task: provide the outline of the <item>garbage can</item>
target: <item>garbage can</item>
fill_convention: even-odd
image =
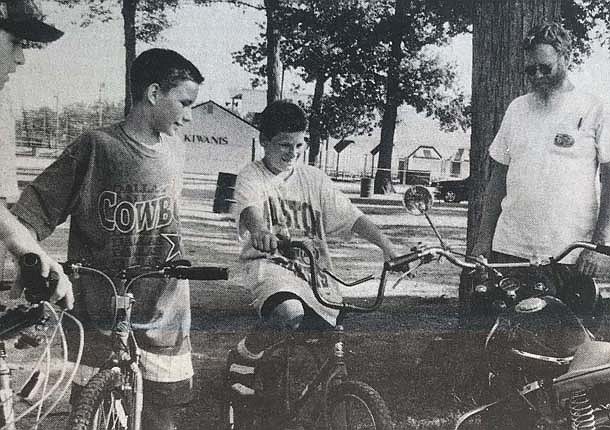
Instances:
[[[213,213],[230,213],[232,208],[236,201],[232,198],[234,197],[235,186],[237,175],[224,172],[219,172],[217,182],[213,206]]]
[[[361,178],[360,189],[360,197],[370,197],[373,195],[374,183],[373,178],[369,177],[363,177]]]

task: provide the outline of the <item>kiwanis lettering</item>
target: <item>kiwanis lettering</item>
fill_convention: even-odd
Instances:
[[[187,142],[200,143],[213,144],[224,145],[228,145],[228,138],[225,136],[210,136],[191,134],[192,135],[184,134],[184,141]]]
[[[149,231],[155,229],[170,225],[174,217],[174,203],[172,197],[164,196],[148,200],[131,202],[126,200],[119,201],[117,193],[110,191],[103,191],[98,200],[98,214],[103,228],[109,231],[117,230],[122,233]]]

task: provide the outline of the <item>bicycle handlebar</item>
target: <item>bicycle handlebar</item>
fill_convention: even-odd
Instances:
[[[184,267],[178,266],[164,269],[165,276],[180,279],[203,280],[228,280],[228,268],[222,267],[207,266],[189,267]]]
[[[363,313],[375,311],[382,303],[385,295],[386,271],[385,266],[382,272],[377,294],[374,303],[369,306],[362,306],[341,302],[332,302],[323,297],[319,292],[318,271],[318,266],[313,252],[310,245],[301,241],[292,241],[284,239],[279,241],[278,246],[278,250],[284,254],[290,254],[290,249],[298,249],[303,251],[309,263],[310,275],[310,285],[317,300],[324,306],[344,312],[352,312]],[[354,282],[349,283],[342,280],[337,276],[328,270],[323,271],[342,284],[348,286],[353,286],[365,282],[374,278],[369,276]]]

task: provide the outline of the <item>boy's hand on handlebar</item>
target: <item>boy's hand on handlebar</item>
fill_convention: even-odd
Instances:
[[[63,299],[62,305],[68,309],[72,309],[74,305],[74,297],[71,283],[69,279],[65,274],[61,265],[56,261],[44,253],[39,253],[40,263],[40,274],[42,278],[48,279],[48,285],[53,291],[50,297],[50,302],[55,303]],[[19,275],[10,292],[10,297],[14,299],[21,297],[25,286],[21,281],[21,276]]]
[[[277,250],[278,244],[278,239],[270,230],[262,229],[255,232],[251,232],[250,238],[252,245],[256,250],[267,253],[273,253]]]

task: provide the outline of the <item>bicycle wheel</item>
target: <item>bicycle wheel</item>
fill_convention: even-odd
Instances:
[[[388,430],[393,429],[393,424],[389,410],[385,402],[376,390],[364,383],[357,381],[346,381],[332,388],[328,398],[326,423],[321,428],[331,430]]]
[[[142,380],[138,373],[130,375],[128,383],[123,383],[121,374],[114,369],[105,369],[94,375],[83,389],[70,417],[69,430],[140,430],[142,399],[137,393],[141,393]]]

